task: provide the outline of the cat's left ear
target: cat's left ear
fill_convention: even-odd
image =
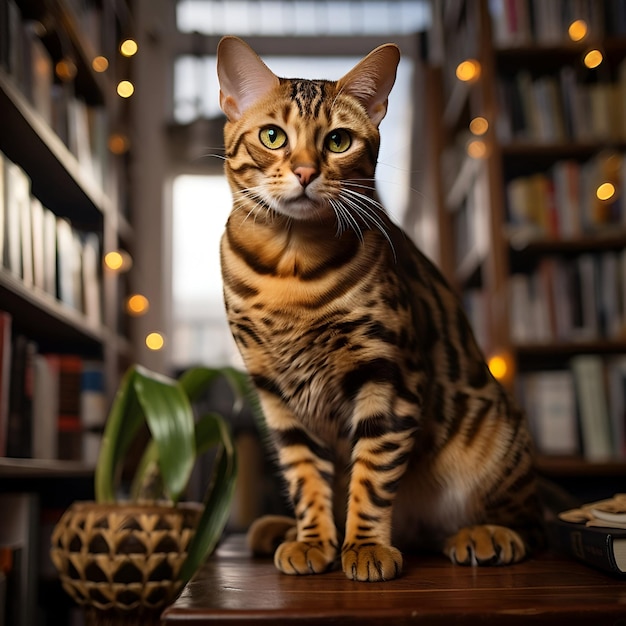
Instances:
[[[360,101],[365,107],[372,122],[378,126],[386,114],[389,94],[395,81],[397,68],[400,58],[399,48],[394,44],[384,44],[372,51],[342,78],[338,82],[340,89],[345,93],[349,93]]]
[[[220,106],[230,121],[235,121],[239,119],[247,108],[278,85],[280,81],[252,49],[242,40],[233,36],[226,36],[219,42],[217,50],[217,69],[220,88]]]

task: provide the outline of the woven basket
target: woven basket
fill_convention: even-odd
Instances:
[[[108,611],[125,614],[154,613],[172,601],[180,589],[179,574],[202,509],[198,504],[186,504],[177,506],[154,504],[76,502],[65,512],[53,531],[51,553],[52,560],[60,575],[63,588],[81,605],[95,609],[99,612]]]

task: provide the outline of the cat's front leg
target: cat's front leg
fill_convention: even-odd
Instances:
[[[274,564],[284,574],[315,574],[325,572],[334,562],[338,552],[337,531],[334,520],[332,503],[333,495],[334,464],[331,452],[304,429],[292,414],[279,401],[265,401],[264,407],[272,431],[272,437],[276,447],[281,470],[286,481],[296,520],[296,537],[279,545],[274,554]]]
[[[392,526],[392,510],[399,482],[406,470],[414,439],[415,422],[412,417],[401,418],[374,411],[358,419],[355,427],[345,540],[342,549],[342,568],[347,577],[354,580],[371,582],[394,579],[400,575],[403,561],[400,551],[391,544]]]

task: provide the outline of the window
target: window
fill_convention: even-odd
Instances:
[[[179,0],[177,7],[177,27],[182,32],[197,32],[207,35],[233,34],[238,35],[322,35],[405,34],[424,30],[430,18],[428,2],[416,0],[389,0],[385,1],[365,0],[330,1],[324,2],[317,0]]]

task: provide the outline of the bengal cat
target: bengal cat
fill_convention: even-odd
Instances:
[[[221,107],[228,119],[225,126],[226,174],[235,200],[220,247],[226,309],[230,327],[258,393],[295,515],[295,531],[274,552],[275,567],[287,574],[323,573],[339,560],[347,577],[359,581],[391,580],[401,574],[403,550],[435,547],[459,564],[504,564],[517,562],[526,556],[538,519],[530,436],[522,415],[490,373],[455,294],[438,271],[388,217],[375,195],[374,176],[379,146],[378,124],[384,118],[399,59],[399,49],[390,43],[374,50],[338,81],[277,78],[248,45],[236,37],[224,37],[217,48]],[[292,524],[264,518],[249,531],[254,550],[266,548]]]

